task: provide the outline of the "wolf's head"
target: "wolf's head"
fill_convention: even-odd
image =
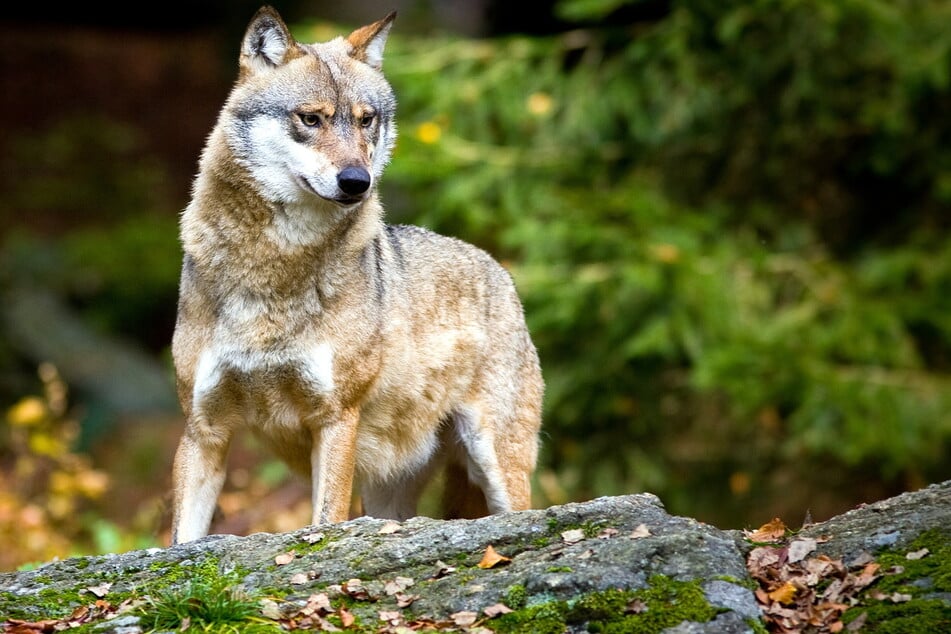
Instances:
[[[389,158],[396,134],[394,120],[395,100],[393,91],[381,73],[383,47],[395,14],[326,43],[304,44],[295,41],[278,13],[271,7],[262,7],[249,24],[241,46],[239,76],[219,121],[234,157],[258,185],[261,195],[272,201],[310,206],[322,200],[343,208],[362,202],[371,193]]]

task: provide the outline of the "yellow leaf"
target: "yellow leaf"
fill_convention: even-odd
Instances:
[[[44,421],[48,413],[45,403],[39,397],[25,397],[7,411],[7,419],[10,424],[14,426],[27,427],[36,425]]]
[[[751,541],[756,542],[776,542],[781,540],[786,534],[787,528],[781,519],[777,517],[771,521],[763,525],[757,530],[747,534],[747,538]]]
[[[773,591],[768,593],[770,600],[786,605],[794,604],[795,596],[798,590],[796,586],[792,584],[792,582],[787,581],[785,584]]]
[[[496,551],[492,545],[488,545],[481,560],[477,565],[479,568],[486,569],[492,568],[502,563],[510,562],[511,559],[500,554]]]

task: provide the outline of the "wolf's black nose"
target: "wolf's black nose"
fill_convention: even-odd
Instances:
[[[358,195],[364,193],[370,187],[371,177],[367,170],[361,167],[357,167],[351,166],[344,169],[339,173],[337,178],[339,188],[345,193],[352,196]]]

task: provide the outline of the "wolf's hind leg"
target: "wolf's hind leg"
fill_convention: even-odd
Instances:
[[[516,469],[524,461],[523,457],[515,456],[515,461],[505,460],[506,456],[500,454],[500,450],[507,451],[507,439],[497,437],[498,427],[479,409],[472,407],[464,407],[454,413],[455,428],[466,457],[468,481],[481,489],[488,513],[492,514],[529,508],[530,504],[530,494],[522,485],[522,479],[527,484],[527,474],[517,470],[514,474],[508,472]]]
[[[481,517],[489,514],[485,495],[481,487],[469,479],[468,470],[465,466],[455,463],[451,463],[446,466],[444,489],[442,495],[442,507],[445,518],[450,519],[464,518],[469,519]]]

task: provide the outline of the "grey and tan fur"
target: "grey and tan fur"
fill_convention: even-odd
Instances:
[[[225,477],[228,446],[238,428],[250,428],[295,469],[312,477],[313,523],[347,520],[355,480],[367,515],[401,520],[415,514],[419,492],[436,469],[446,467],[446,515],[471,516],[530,507],[530,478],[536,462],[543,385],[537,358],[511,278],[488,254],[468,244],[414,227],[384,225],[376,187],[395,140],[393,92],[381,73],[383,46],[395,14],[329,42],[310,45],[295,42],[277,12],[266,6],[253,17],[242,42],[239,76],[204,149],[191,202],[180,219],[184,258],[173,348],[179,396],[187,422],[174,462],[173,544],[205,536]]]

